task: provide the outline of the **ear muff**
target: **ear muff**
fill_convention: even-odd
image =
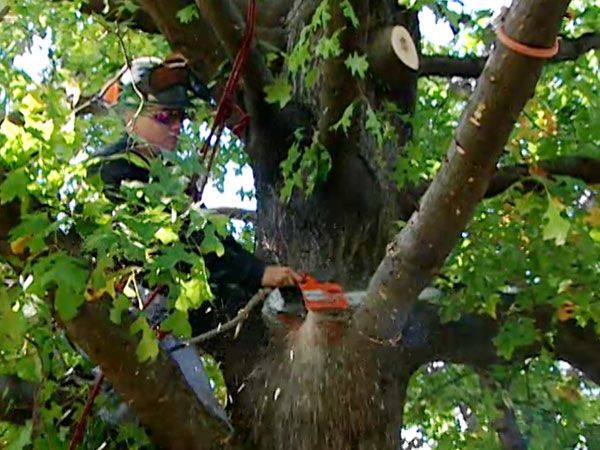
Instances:
[[[134,59],[129,66],[125,64],[116,76],[105,84],[96,98],[102,101],[106,108],[111,108],[117,105],[129,91],[128,87],[135,83],[135,93],[143,95],[144,99],[153,102],[175,108],[184,108],[191,105],[190,96],[199,98],[209,102],[213,101],[208,88],[199,80],[195,76],[190,69],[186,58],[178,53],[171,54],[163,61],[153,57],[142,57]]]
[[[104,102],[107,107],[113,107],[118,103],[119,97],[121,91],[119,81],[116,81],[111,84],[108,87],[105,91],[102,97],[102,101]]]
[[[178,85],[185,86],[189,84],[189,70],[185,67],[179,67],[173,68],[163,65],[151,71],[149,75],[149,83],[150,93],[157,94],[173,86]]]

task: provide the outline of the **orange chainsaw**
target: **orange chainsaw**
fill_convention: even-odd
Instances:
[[[322,282],[307,274],[303,274],[303,280],[295,286],[279,288],[279,293],[281,298],[276,301],[277,319],[292,329],[296,329],[300,327],[309,311],[319,313],[326,313],[333,316],[348,309],[349,303],[343,288],[338,284],[330,282]]]

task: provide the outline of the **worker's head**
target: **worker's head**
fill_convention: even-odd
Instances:
[[[102,100],[105,106],[115,109],[124,119],[129,133],[154,146],[166,150],[175,149],[183,121],[192,106],[191,98],[199,98],[210,102],[210,96],[207,89],[194,75],[188,67],[186,59],[179,54],[174,54],[162,61],[156,58],[144,57],[133,60],[130,64],[123,67],[116,77],[108,82],[102,90]]]
[[[123,113],[127,129],[129,133],[138,137],[143,141],[153,146],[163,150],[172,150],[176,147],[183,121],[185,118],[185,111],[181,109],[169,108],[165,108],[158,105],[150,105],[142,110],[138,115],[136,110],[128,109]]]

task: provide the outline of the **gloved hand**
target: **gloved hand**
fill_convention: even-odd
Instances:
[[[295,285],[302,281],[302,276],[290,268],[285,266],[266,266],[261,282],[263,287],[273,287],[271,288]]]

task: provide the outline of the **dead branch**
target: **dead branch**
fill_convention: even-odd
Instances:
[[[184,342],[184,345],[191,345],[198,344],[213,338],[219,335],[227,332],[235,328],[236,331],[234,337],[238,334],[238,329],[244,321],[248,318],[249,314],[255,307],[263,302],[263,301],[271,291],[270,289],[261,289],[253,296],[243,308],[239,310],[235,318],[223,324],[221,324],[217,327],[202,334],[194,337]]]

